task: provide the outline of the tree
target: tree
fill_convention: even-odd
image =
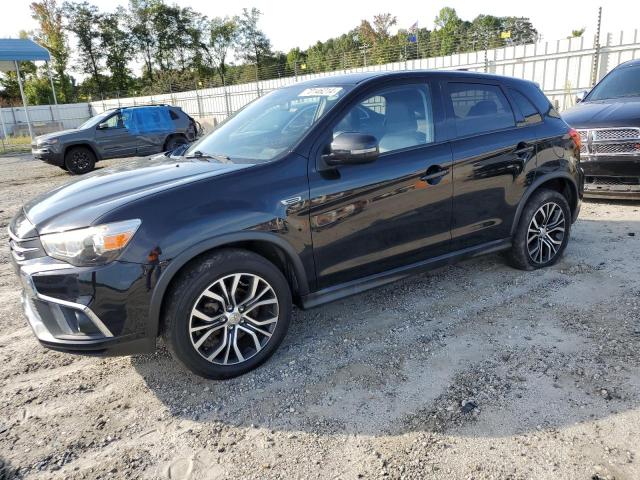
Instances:
[[[480,14],[471,23],[468,30],[468,35],[462,48],[474,51],[479,49],[494,48],[502,45],[503,41],[500,36],[502,25],[501,18],[490,15],[486,15]]]
[[[438,44],[439,55],[449,55],[457,51],[460,40],[464,35],[464,23],[458,16],[454,8],[447,7],[443,7],[434,21],[436,28],[434,32],[434,38]]]
[[[226,58],[233,45],[237,43],[238,27],[238,21],[237,17],[232,18],[226,17],[216,17],[210,21],[210,30],[209,47],[208,51],[212,61],[219,75],[223,85],[225,85],[225,78],[227,70]]]
[[[239,57],[249,63],[254,63],[256,66],[256,79],[259,78],[259,71],[261,59],[271,54],[271,47],[270,42],[265,33],[260,30],[257,25],[261,15],[260,10],[253,8],[250,10],[244,8],[242,14],[237,20],[238,28],[237,44]]]
[[[99,21],[100,46],[105,55],[105,63],[110,75],[110,88],[119,92],[127,92],[132,83],[131,71],[128,65],[133,52],[130,32],[125,27],[127,14],[123,7],[118,7],[114,13],[104,14]]]
[[[53,71],[54,82],[58,99],[62,102],[69,101],[72,95],[72,86],[70,78],[67,73],[67,67],[70,55],[63,22],[63,14],[62,9],[58,7],[56,0],[41,0],[36,2],[31,3],[30,7],[32,14],[32,18],[38,22],[39,27],[35,34],[34,39],[43,46],[48,49],[51,55],[51,67]]]
[[[501,27],[502,31],[507,31],[511,32],[510,38],[510,42],[519,44],[534,43],[538,41],[539,37],[538,32],[528,18],[522,17],[501,17]]]
[[[101,68],[100,64],[104,56],[104,52],[100,49],[100,34],[99,27],[102,15],[99,12],[97,7],[85,1],[80,3],[65,2],[63,7],[67,21],[67,29],[75,34],[77,41],[77,47],[79,51],[79,70],[84,73],[91,75],[92,80],[98,91],[102,94],[104,91],[101,76]]]
[[[153,82],[153,56],[157,43],[153,28],[152,15],[152,6],[156,0],[130,0],[129,7],[129,14],[127,18],[129,24],[128,26],[134,46],[138,54],[142,57],[145,69],[144,74],[149,82]]]
[[[567,38],[571,38],[582,37],[586,29],[587,28],[583,27],[579,29],[575,29],[571,31],[571,36]]]

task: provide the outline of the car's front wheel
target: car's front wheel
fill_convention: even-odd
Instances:
[[[566,248],[569,238],[571,223],[571,212],[566,198],[559,192],[547,189],[540,189],[534,193],[528,201],[522,213],[509,255],[510,263],[517,268],[528,270],[546,267],[556,263]]]
[[[255,253],[243,250],[224,249],[203,257],[186,268],[172,285],[166,304],[163,336],[170,351],[175,358],[196,374],[213,379],[223,379],[235,377],[256,368],[273,354],[285,336],[290,320],[292,304],[289,286],[281,272],[271,263]]]
[[[78,175],[88,173],[94,169],[96,160],[95,154],[89,148],[80,146],[71,148],[66,154],[64,163],[66,168],[71,174]]]

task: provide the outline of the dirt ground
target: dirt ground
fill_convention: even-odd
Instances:
[[[50,352],[37,343],[21,312],[18,283],[8,259],[6,226],[22,202],[71,178],[62,170],[25,158],[0,158],[0,289],[0,454],[7,478],[119,479],[315,478],[570,479],[639,479],[640,471],[640,203],[585,203],[565,256],[554,268],[527,273],[510,268],[498,254],[427,273],[307,312],[296,311],[289,334],[278,352],[263,367],[238,379],[222,382],[206,381],[181,369],[161,347],[155,355],[101,359]]]

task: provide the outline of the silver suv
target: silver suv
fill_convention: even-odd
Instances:
[[[60,167],[74,174],[84,174],[94,169],[96,161],[110,158],[134,156],[143,156],[176,149],[180,146],[191,142],[203,133],[200,124],[178,107],[166,105],[145,106],[127,107],[108,110],[91,118],[77,128],[39,136],[32,142],[32,153],[35,158]]]

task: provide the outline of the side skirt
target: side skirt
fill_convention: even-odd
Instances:
[[[462,260],[505,250],[511,248],[511,238],[507,238],[490,242],[449,253],[436,257],[355,280],[330,287],[311,293],[300,298],[300,305],[302,309],[307,309],[363,292],[367,290],[385,285],[419,272],[430,270],[454,263]]]

